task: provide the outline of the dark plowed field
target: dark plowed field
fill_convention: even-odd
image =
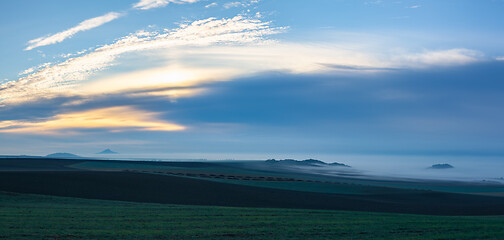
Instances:
[[[77,164],[85,161],[83,160],[76,160],[54,159],[45,159],[47,158],[35,159],[14,158],[8,159],[0,158],[0,171],[70,171],[74,169],[68,165]]]
[[[26,171],[10,172],[0,172],[0,191],[30,193],[96,199],[119,200],[125,201],[193,205],[204,205],[250,207],[283,208],[345,210],[381,212],[391,212],[442,215],[504,215],[504,198],[478,196],[422,191],[411,191],[399,194],[351,195],[303,192],[254,187],[222,183],[182,177],[126,172],[70,171]]]

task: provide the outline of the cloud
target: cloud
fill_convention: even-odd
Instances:
[[[232,18],[222,19],[211,18],[183,24],[178,28],[161,32],[139,31],[117,40],[111,44],[99,47],[84,54],[41,69],[17,80],[0,85],[0,106],[15,105],[37,100],[61,97],[76,97],[90,100],[95,96],[110,94],[165,96],[173,102],[179,97],[190,97],[206,92],[205,84],[220,81],[226,81],[265,72],[275,71],[295,74],[318,73],[360,73],[470,64],[480,60],[483,56],[479,52],[467,49],[452,49],[417,53],[413,52],[399,52],[387,49],[379,49],[372,44],[363,46],[340,43],[300,43],[271,41],[268,36],[283,32],[286,28],[272,27],[270,22],[264,22],[258,19],[237,16]],[[141,66],[152,66],[148,68],[132,65],[129,71],[112,74],[96,75],[120,63],[123,54],[128,54],[128,59],[142,62]]]
[[[115,12],[110,12],[105,15],[89,19],[82,22],[76,26],[61,32],[51,35],[34,39],[27,42],[29,46],[24,49],[27,50],[31,50],[38,47],[50,45],[58,43],[63,41],[68,38],[72,37],[74,35],[79,32],[86,31],[100,26],[104,24],[119,18],[122,14]]]
[[[240,2],[229,2],[223,5],[224,7],[224,8],[228,9],[231,8],[238,7],[242,6],[242,3]]]
[[[375,67],[357,66],[346,65],[328,64],[322,64],[328,67],[340,70],[346,70],[365,71],[387,71],[400,70],[400,68],[395,68],[379,67]]]
[[[71,94],[78,95],[78,89],[83,82],[90,80],[90,76],[106,69],[115,64],[116,59],[126,53],[142,52],[152,50],[158,50],[179,48],[185,46],[204,46],[224,44],[243,44],[252,43],[259,44],[267,41],[266,36],[280,32],[284,29],[270,27],[270,23],[241,16],[227,19],[218,19],[212,18],[201,20],[188,24],[183,24],[179,28],[162,33],[140,31],[120,39],[113,43],[97,48],[93,51],[81,56],[69,59],[61,63],[49,66],[17,80],[0,85],[0,104],[24,102],[42,98],[52,98],[58,96]]]
[[[184,4],[185,3],[194,3],[199,1],[201,0],[140,0],[139,2],[133,5],[133,8],[137,9],[146,10],[154,8],[164,7],[170,3]]]
[[[218,5],[216,2],[213,2],[213,3],[206,5],[205,8],[207,8],[214,7]]]
[[[28,46],[23,50],[31,50],[38,47],[50,45],[62,42],[63,41],[68,38],[70,38],[74,35],[79,32],[86,31],[100,26],[104,24],[114,20],[122,16],[123,14],[116,12],[110,12],[105,15],[89,19],[82,22],[76,26],[61,32],[51,35],[43,37],[38,38],[28,41]],[[132,8],[144,10],[155,8],[163,7],[170,3],[184,4],[185,3],[195,3],[201,0],[142,0],[132,6],[134,7]]]
[[[67,58],[75,56],[81,55],[86,52],[90,50],[91,48],[90,49],[86,49],[73,53],[61,54],[57,57],[66,58]]]
[[[153,68],[129,72],[101,78],[83,85],[79,89],[81,94],[88,95],[95,95],[117,93],[122,93],[134,96],[150,95],[161,96],[165,96],[171,100],[182,97],[188,97],[203,92],[204,88],[197,88],[197,86],[212,82],[228,80],[233,76],[240,75],[235,71],[234,73],[232,69],[220,68],[194,68],[175,66],[163,66],[165,67]],[[142,79],[142,81],[137,80]]]
[[[366,5],[378,5],[383,3],[383,1],[381,0],[376,0],[372,1],[367,1],[363,3]]]
[[[224,8],[227,9],[233,8],[236,7],[248,7],[252,5],[256,4],[260,2],[260,0],[249,0],[247,1],[243,1],[229,2],[223,5]]]
[[[408,8],[412,9],[416,9],[422,7],[419,5],[415,5]]]
[[[504,56],[500,56],[502,57],[496,57],[495,59],[498,61],[504,61]]]
[[[19,73],[18,76],[25,75],[32,73],[38,70],[46,67],[51,65],[51,64],[49,61],[48,63],[44,63],[34,67],[29,68]]]
[[[90,129],[105,129],[109,131],[115,132],[131,130],[154,131],[180,131],[186,129],[184,126],[166,122],[162,120],[158,119],[158,114],[139,110],[126,106],[114,107],[88,110],[86,111],[60,114],[54,116],[50,118],[33,122],[15,121],[0,121],[0,132],[11,133],[49,134],[76,133],[76,131]]]
[[[421,53],[411,54],[406,54],[402,56],[393,57],[393,60],[397,62],[398,65],[401,65],[415,67],[415,66],[420,68],[424,67],[437,66],[442,66],[461,65],[473,63],[479,61],[484,56],[481,52],[468,49],[448,49],[450,50],[430,51],[426,51]]]
[[[466,49],[426,50],[420,53],[388,50],[372,49],[374,47],[353,47],[345,44],[323,43],[272,42],[267,44],[242,46],[214,46],[210,48],[199,48],[193,51],[188,50],[183,54],[188,60],[184,63],[184,57],[177,59],[183,64],[190,64],[189,60],[199,59],[203,62],[211,62],[213,66],[226,67],[232,69],[238,69],[244,75],[258,72],[275,71],[300,74],[306,73],[349,72],[365,72],[388,71],[407,69],[419,69],[431,67],[439,67],[463,65],[474,63],[483,60],[483,54],[477,51]]]

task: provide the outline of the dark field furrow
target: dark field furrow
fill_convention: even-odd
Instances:
[[[356,195],[334,194],[293,191],[237,185],[181,177],[125,172],[62,171],[24,171],[22,172],[0,172],[0,190],[4,191],[74,197],[139,202],[162,203],[192,205],[205,205],[251,207],[314,209],[346,210],[380,212],[391,212],[442,215],[504,215],[504,198],[489,197],[422,191],[414,191],[402,194]]]

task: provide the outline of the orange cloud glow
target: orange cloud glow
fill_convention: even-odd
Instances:
[[[157,114],[138,110],[131,107],[123,106],[119,107],[115,107],[96,109],[80,112],[60,114],[48,119],[42,121],[36,122],[8,121],[0,121],[0,132],[15,133],[46,134],[59,134],[67,130],[90,129],[106,129],[110,131],[140,130],[155,131],[179,131],[187,129],[183,126],[166,122],[157,118]]]

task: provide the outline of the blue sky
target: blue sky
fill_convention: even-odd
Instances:
[[[188,0],[80,1],[20,1],[1,1],[0,30],[4,33],[0,39],[0,146],[0,154],[22,154],[43,155],[54,152],[70,152],[87,156],[109,147],[128,156],[147,156],[222,159],[309,157],[335,159],[327,156],[347,155],[441,156],[488,156],[499,159],[504,155],[504,110],[504,82],[504,30],[504,1],[492,0],[429,1],[425,0],[381,1],[326,0],[310,1],[250,0],[234,1]]]

